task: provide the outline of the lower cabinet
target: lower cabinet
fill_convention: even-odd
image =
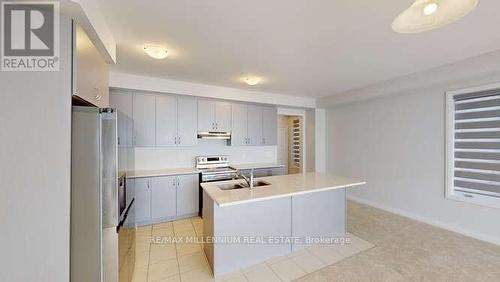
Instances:
[[[177,206],[176,213],[178,217],[190,215],[197,214],[199,209],[199,179],[198,175],[182,175],[177,177],[178,178],[177,197]]]
[[[284,175],[285,173],[285,168],[283,167],[277,167],[273,168],[260,168],[254,169],[254,177],[263,177],[280,175]],[[249,176],[251,172],[251,170],[249,169],[244,169],[246,170],[241,170],[241,171],[244,175]]]
[[[273,177],[275,175],[283,175],[287,174],[285,172],[285,167],[276,167],[278,168],[274,168],[272,169],[272,173]]]
[[[177,180],[177,176],[167,176],[165,177],[158,177],[152,178],[151,208],[151,216],[152,221],[160,221],[166,219],[170,219],[176,217],[176,213],[177,203],[176,198]]]
[[[135,190],[134,188],[136,213],[135,219],[137,225],[144,225],[189,216],[193,216],[198,213],[199,205],[199,178],[198,174],[184,175],[168,176],[145,178],[139,178],[135,179]]]
[[[271,169],[254,169],[254,177],[262,177],[271,176],[272,174],[272,173]]]
[[[136,208],[135,211],[135,220],[137,225],[148,224],[151,220],[151,178],[136,178],[135,181],[135,187],[134,191],[135,197],[135,204]]]

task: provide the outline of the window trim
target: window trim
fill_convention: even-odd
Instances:
[[[495,83],[491,84],[448,91],[445,92],[446,103],[445,104],[445,112],[446,116],[445,121],[446,148],[445,165],[446,169],[445,178],[445,198],[477,205],[500,209],[500,198],[483,195],[478,195],[476,194],[472,195],[468,193],[454,190],[454,132],[455,117],[454,112],[454,103],[453,96],[461,94],[473,93],[478,92],[497,89],[500,89],[500,83]]]

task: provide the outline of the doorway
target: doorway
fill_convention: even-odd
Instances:
[[[303,162],[304,158],[303,153],[303,144],[304,140],[303,131],[303,117],[299,116],[282,115],[278,115],[278,163],[285,166],[285,170],[288,174],[303,173]]]

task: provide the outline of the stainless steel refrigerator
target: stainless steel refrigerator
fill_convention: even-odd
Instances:
[[[124,271],[128,274],[120,278],[120,271],[123,265],[129,266],[129,250],[133,248],[132,234],[135,226],[129,219],[134,217],[129,215],[133,210],[134,195],[127,195],[127,169],[119,169],[118,159],[131,150],[119,150],[118,113],[113,109],[101,109],[94,107],[76,107],[72,108],[72,148],[71,203],[70,274],[72,282],[106,282],[129,281],[131,277],[128,268]]]

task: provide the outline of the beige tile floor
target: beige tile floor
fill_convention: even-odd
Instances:
[[[162,241],[162,238],[171,238],[202,237],[202,220],[198,217],[142,227],[136,231],[136,258],[133,282],[198,281],[246,281],[250,282],[281,281],[291,281],[320,269],[328,265],[342,260],[355,254],[373,247],[373,245],[355,236],[350,235],[351,243],[347,244],[316,247],[312,247],[281,257],[277,257],[256,265],[214,279],[208,263],[200,244],[180,242]]]
[[[500,247],[425,224],[370,207],[352,202],[348,202],[348,231],[359,237],[374,243],[375,247],[300,278],[299,281],[500,281]]]

